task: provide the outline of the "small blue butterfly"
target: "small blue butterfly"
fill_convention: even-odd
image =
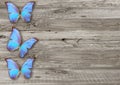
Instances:
[[[29,79],[31,76],[32,71],[31,70],[33,66],[34,58],[30,58],[26,60],[24,64],[23,64],[21,68],[19,67],[18,66],[15,61],[14,61],[10,58],[6,58],[8,59],[5,59],[7,63],[8,71],[9,75],[11,79],[16,79],[19,75],[20,71],[24,76],[25,78]]]
[[[7,48],[9,51],[14,51],[18,49],[19,47],[20,55],[21,59],[22,58],[28,53],[28,49],[31,49],[33,46],[38,40],[37,38],[33,38],[26,40],[23,44],[21,38],[20,33],[17,29],[13,27],[12,32],[10,36],[10,40],[8,41]]]
[[[16,23],[18,21],[19,18],[21,16],[23,20],[26,22],[30,22],[31,21],[31,12],[33,11],[33,7],[35,3],[34,1],[29,2],[23,8],[20,13],[19,9],[13,3],[10,2],[5,2],[8,10],[9,15],[8,15],[11,23]],[[21,14],[20,14],[21,13]]]

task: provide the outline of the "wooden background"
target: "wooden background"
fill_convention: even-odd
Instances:
[[[33,17],[31,23],[27,24],[20,19],[18,23],[17,22],[16,27],[20,30],[24,40],[28,39],[32,37],[38,37],[39,41],[29,52],[29,54],[23,59],[19,58],[17,51],[13,52],[9,52],[6,48],[7,42],[13,25],[9,22],[7,10],[5,4],[5,0],[0,0],[0,85],[120,85],[120,0],[36,0],[36,4],[33,13]],[[4,59],[7,58],[11,58],[17,62],[21,66],[28,57],[33,57],[35,54],[37,57],[32,70],[33,74],[31,79],[24,79],[22,74],[17,80],[12,80],[9,78],[6,63]],[[16,4],[20,9],[30,0],[9,0]]]

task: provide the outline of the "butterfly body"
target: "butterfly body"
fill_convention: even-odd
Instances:
[[[8,59],[5,59],[7,63],[8,71],[9,75],[11,79],[16,79],[19,75],[21,72],[23,74],[25,78],[29,79],[31,76],[32,71],[31,70],[33,66],[34,58],[28,58],[22,66],[21,68],[17,65],[15,61],[14,61],[10,58],[6,58]]]
[[[21,35],[20,37],[20,33],[15,27],[14,29],[13,27],[12,32],[10,36],[10,38],[7,45],[7,49],[10,51],[14,51],[18,49],[19,49],[20,53],[19,51],[20,55],[20,57],[22,58],[29,52],[27,51],[33,47],[33,45],[39,40],[36,38],[31,38],[27,40],[23,43],[22,42]]]
[[[8,11],[8,16],[10,20],[11,23],[16,23],[21,16],[23,20],[28,23],[29,22],[31,21],[31,13],[32,13],[35,2],[33,1],[29,2],[23,7],[21,11],[19,11],[19,10],[16,5],[15,5],[11,2],[7,1],[9,2],[6,2],[6,4]]]

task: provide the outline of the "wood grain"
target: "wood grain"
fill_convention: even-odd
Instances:
[[[9,22],[7,10],[5,4],[6,0],[1,0],[0,3],[0,61],[0,84],[3,85],[119,85],[120,83],[120,8],[120,0],[46,0],[35,0],[36,4],[34,9],[31,23],[24,23],[21,18],[14,26],[20,30],[22,36],[24,41],[32,37],[35,37],[39,39],[39,42],[29,51],[28,55],[26,55],[24,59],[19,58],[18,51],[13,52],[9,52],[6,48],[7,43],[12,29],[13,24]],[[11,58],[17,62],[20,66],[24,63],[26,59],[30,57],[35,57],[33,56],[37,56],[32,71],[32,75],[31,79],[24,79],[22,73],[17,80],[12,80],[9,78],[8,71],[4,58]],[[17,0],[9,0],[14,3],[21,9],[29,0],[23,0],[25,1]]]

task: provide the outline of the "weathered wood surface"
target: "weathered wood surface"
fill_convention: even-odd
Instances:
[[[0,57],[0,84],[3,85],[42,85],[120,85],[120,1],[118,0],[36,0],[36,5],[33,12],[33,17],[32,22],[28,24],[24,23],[21,18],[15,26],[20,30],[24,40],[28,39],[32,37],[38,37],[39,41],[29,52],[27,56],[23,59],[19,59],[17,51],[13,52],[9,52],[6,48],[7,42],[8,41],[12,26],[8,19],[8,15],[7,10],[4,3],[8,0],[0,0]],[[4,59],[9,57],[15,60],[18,64],[22,65],[27,58],[33,56],[36,55],[37,57],[32,70],[33,72],[32,78],[28,80],[24,79],[22,74],[17,80],[11,80],[8,75],[6,64]],[[26,2],[31,0],[9,0],[15,3],[18,7],[22,8]]]

